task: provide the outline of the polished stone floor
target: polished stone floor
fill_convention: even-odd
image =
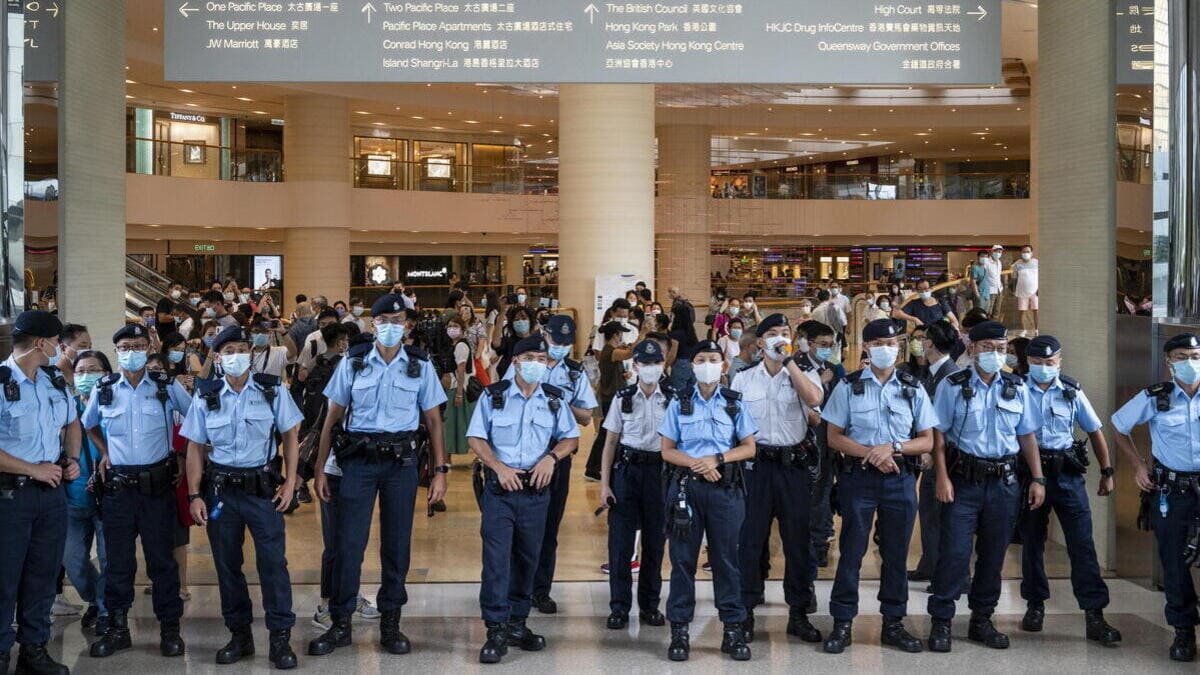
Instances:
[[[855,644],[844,654],[834,657],[784,635],[786,611],[779,582],[768,583],[768,605],[759,609],[759,638],[753,645],[754,660],[738,665],[719,654],[720,626],[714,615],[710,584],[700,584],[691,662],[672,664],[665,657],[668,629],[631,627],[625,631],[607,631],[603,625],[609,593],[604,583],[575,582],[558,585],[559,615],[534,617],[529,624],[547,637],[550,646],[542,653],[511,652],[500,667],[481,667],[475,658],[484,633],[478,617],[477,584],[460,583],[412,585],[402,627],[415,645],[412,655],[385,656],[376,649],[377,630],[371,622],[357,621],[354,645],[322,659],[301,656],[300,671],[338,673],[435,672],[615,673],[724,672],[883,672],[1012,673],[1016,672],[1101,673],[1200,672],[1198,664],[1174,664],[1165,657],[1172,636],[1163,619],[1161,595],[1134,581],[1113,578],[1109,620],[1124,633],[1124,644],[1111,650],[1083,640],[1083,618],[1070,595],[1069,581],[1054,580],[1044,633],[1020,633],[1021,602],[1016,581],[1007,581],[997,614],[997,625],[1012,636],[1012,647],[1005,651],[989,650],[965,640],[966,618],[956,621],[953,653],[908,655],[878,646],[880,620],[873,607],[876,583],[863,582],[865,616],[855,623]],[[189,652],[183,659],[167,661],[156,655],[157,626],[151,617],[149,598],[139,593],[133,613],[134,649],[101,662],[86,656],[88,639],[73,616],[56,620],[52,654],[63,657],[74,673],[268,673],[264,630],[257,624],[258,655],[245,664],[217,667],[212,655],[226,640],[215,586],[197,586],[188,605],[183,629]],[[293,641],[298,652],[318,631],[309,623],[317,588],[300,584],[294,591],[299,618]],[[928,630],[924,592],[913,583],[910,628],[923,637]],[[830,583],[819,582],[820,611],[813,622],[825,632],[832,622],[826,612]]]

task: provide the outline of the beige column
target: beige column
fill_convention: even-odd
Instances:
[[[330,303],[349,298],[350,273],[349,264],[352,211],[352,142],[347,100],[339,97],[315,95],[284,96],[286,128],[284,150],[286,181],[289,193],[289,209],[284,251],[284,271],[285,301],[290,307],[292,298],[298,293],[327,296]]]
[[[1114,323],[1108,303],[1097,306],[1096,299],[1115,296],[1115,170],[1113,13],[1098,11],[1092,0],[1056,0],[1039,6],[1036,130],[1038,234],[1040,266],[1041,331],[1057,336],[1064,345],[1064,372],[1079,379],[1106,428],[1113,408],[1115,346]],[[1102,567],[1114,568],[1115,500],[1095,497],[1097,470],[1088,473],[1097,551]]]
[[[520,286],[523,282],[524,277],[523,272],[524,250],[507,253],[504,257],[504,266],[503,283],[507,285]]]
[[[62,80],[59,87],[59,174],[63,198],[58,203],[58,253],[59,314],[63,321],[87,325],[97,347],[109,351],[111,335],[124,323],[126,230],[125,123],[125,2],[103,3],[80,2],[62,14],[64,55]]]
[[[664,125],[657,128],[658,148],[658,196],[656,208],[656,243],[658,251],[658,283],[656,297],[665,301],[668,287],[677,287],[694,304],[703,309],[709,298],[711,244],[708,229],[709,185],[711,146],[711,130],[708,126],[688,125]],[[701,317],[705,314],[702,309],[696,313]]]
[[[560,90],[560,194],[559,198],[560,296],[563,305],[579,310],[578,334],[582,343],[594,322],[596,276],[630,274],[654,287],[654,134],[655,102],[653,85],[563,85]]]

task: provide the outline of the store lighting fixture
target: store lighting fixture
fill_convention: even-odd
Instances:
[[[260,115],[267,115],[268,113],[264,111],[260,111],[256,110],[257,111],[252,111],[252,113]]]
[[[189,107],[198,107],[198,104],[192,103],[186,103],[185,105]]]
[[[253,100],[252,98],[246,97],[236,97],[238,101],[248,102],[252,102]]]
[[[125,82],[127,84],[136,84],[138,83],[130,79],[126,79]]]
[[[423,120],[426,119],[422,116],[419,116],[413,115],[415,116],[411,116],[411,119],[419,120]]]
[[[523,123],[518,125],[519,127],[526,128],[531,128],[535,125],[526,123]]]
[[[378,126],[385,126],[385,123],[381,122],[374,122],[373,125]]]
[[[187,93],[189,94],[194,93],[194,91],[189,89],[184,89],[182,88],[178,90],[183,93]]]
[[[464,120],[465,123],[470,124],[477,124],[480,122],[473,120]]]
[[[356,114],[365,115],[369,115],[373,113],[371,113],[367,111],[355,111]]]
[[[127,99],[132,99],[135,98],[131,95],[126,94],[125,97]]]
[[[445,128],[441,126],[432,126],[431,128],[435,130],[442,130]]]

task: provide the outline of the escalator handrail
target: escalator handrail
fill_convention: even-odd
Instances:
[[[126,272],[140,279],[150,285],[158,288],[165,295],[174,281],[161,273],[126,256]]]

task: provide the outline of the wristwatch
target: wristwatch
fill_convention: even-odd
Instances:
[[[894,454],[903,454],[903,443],[899,441],[894,441],[892,444],[892,449],[893,447]]]
[[[715,457],[718,467],[723,467],[726,463],[725,457],[723,453],[717,453]]]
[[[442,474],[448,474],[451,468],[451,464],[445,464],[435,467],[435,472]]]
[[[1104,478],[1109,478],[1115,476],[1115,468],[1111,466],[1100,469],[1100,475]]]
[[[198,494],[190,494],[186,497],[188,497],[188,502],[190,503],[195,500],[198,499],[202,499],[202,495],[197,493]]]
[[[1033,477],[1032,482],[1036,483],[1043,486],[1047,485],[1047,480],[1043,475],[1038,477]]]

